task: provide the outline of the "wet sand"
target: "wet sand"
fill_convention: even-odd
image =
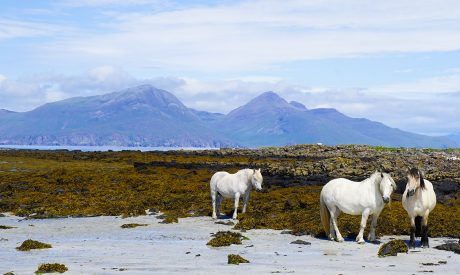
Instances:
[[[233,245],[229,247],[214,248],[206,246],[211,234],[221,230],[230,230],[233,226],[217,224],[209,217],[179,219],[179,224],[161,224],[159,219],[152,216],[143,216],[123,219],[119,217],[102,217],[26,220],[14,216],[0,217],[0,225],[16,226],[12,229],[0,230],[0,274],[11,271],[17,274],[32,274],[41,263],[63,263],[70,269],[64,274],[185,274],[238,274],[245,273],[258,274],[281,273],[312,274],[414,274],[421,272],[430,272],[448,274],[459,274],[460,266],[460,255],[431,248],[410,250],[408,254],[400,254],[396,257],[378,258],[377,253],[380,245],[369,243],[360,245],[351,240],[339,243],[307,236],[294,236],[275,230],[252,230],[242,233],[251,240],[244,240],[242,245]],[[53,248],[26,252],[16,251],[16,247],[28,238],[52,244]],[[239,254],[250,261],[250,264],[227,265],[227,254]],[[121,229],[121,225],[127,223],[145,223],[149,226],[127,229]],[[450,240],[449,238],[431,238],[430,242],[432,247]],[[385,242],[393,238],[407,240],[409,236],[384,236],[380,242]],[[290,243],[298,239],[310,242],[312,245],[299,245]]]

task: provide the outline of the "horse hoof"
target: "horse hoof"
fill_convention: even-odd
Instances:
[[[356,241],[358,242],[356,243],[360,244],[364,244],[365,243],[364,239],[361,239]]]
[[[337,238],[337,242],[344,242],[344,238]]]

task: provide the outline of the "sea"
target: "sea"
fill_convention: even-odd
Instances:
[[[33,145],[0,145],[0,150],[13,149],[43,150],[65,150],[74,151],[76,150],[86,152],[95,152],[118,151],[126,151],[124,150],[133,151],[140,151],[144,152],[151,151],[161,151],[184,150],[218,150],[219,148],[192,147],[134,147],[112,146],[55,146]]]

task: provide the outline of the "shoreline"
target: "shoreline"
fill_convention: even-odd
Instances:
[[[217,224],[209,217],[196,217],[179,219],[179,223],[163,224],[154,216],[143,216],[124,218],[113,216],[27,220],[14,216],[0,217],[0,225],[16,226],[16,228],[1,231],[0,256],[8,264],[0,266],[0,273],[12,271],[16,274],[29,274],[35,271],[40,263],[55,262],[65,264],[70,270],[65,274],[112,274],[123,270],[128,274],[168,274],[175,273],[204,274],[249,272],[257,274],[277,273],[318,274],[347,274],[368,273],[383,274],[391,272],[404,274],[431,271],[454,275],[460,268],[457,254],[432,248],[426,249],[419,248],[410,250],[408,254],[399,254],[395,257],[378,258],[377,253],[380,245],[368,243],[360,245],[352,240],[339,243],[307,236],[296,236],[289,234],[281,234],[282,230],[255,229],[241,233],[250,240],[244,240],[242,245],[232,245],[228,247],[213,248],[205,245],[211,238],[210,234],[222,230],[230,230],[233,226]],[[51,244],[54,248],[27,252],[21,252],[14,249],[23,241],[29,238]],[[250,264],[242,264],[235,266],[227,264],[227,254],[238,254],[249,260]],[[431,248],[454,238],[430,238]],[[130,229],[119,228],[124,223],[143,223],[149,225]],[[382,243],[394,238],[407,241],[409,236],[385,236],[380,239]],[[298,239],[310,242],[312,245],[299,245],[290,243]]]

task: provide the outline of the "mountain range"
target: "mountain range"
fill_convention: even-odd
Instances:
[[[362,118],[351,118],[333,109],[309,109],[299,102],[288,102],[273,92],[265,92],[244,105],[226,114],[214,113],[196,110],[187,107],[171,93],[148,85],[143,85],[116,92],[97,96],[72,98],[52,103],[48,103],[28,112],[14,112],[0,109],[0,144],[53,145],[96,145],[141,146],[220,147],[243,147],[276,146],[307,143],[321,143],[329,145],[344,144],[364,144],[394,147],[423,147],[438,148],[457,147],[456,141],[446,137],[434,137],[416,134],[389,127],[381,123]]]

